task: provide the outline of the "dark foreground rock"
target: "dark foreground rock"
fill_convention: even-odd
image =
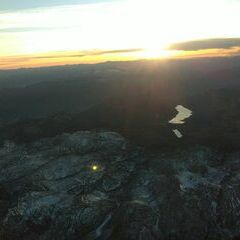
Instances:
[[[126,140],[116,133],[110,132],[92,132],[84,131],[41,140],[30,144],[22,145],[6,142],[0,151],[0,240],[91,240],[95,239],[126,240],[166,240],[184,239],[189,240],[207,239],[211,240],[236,239],[240,236],[240,154],[236,153],[228,154],[223,154],[199,147],[186,151],[154,154],[144,153],[139,148],[131,146]]]

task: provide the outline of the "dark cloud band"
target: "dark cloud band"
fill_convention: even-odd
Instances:
[[[101,51],[103,50],[85,51],[78,54],[67,54],[67,52],[63,52],[59,54],[52,55],[40,56],[32,57],[32,59],[43,59],[60,58],[78,58],[90,56],[106,55],[109,54],[121,54],[135,52],[139,52],[144,50],[139,48],[134,49],[136,48],[132,49],[127,49],[113,50],[109,50]]]
[[[227,49],[235,47],[240,47],[240,38],[221,38],[219,39],[208,39],[192,41],[178,43],[174,44],[169,47],[169,50],[174,50],[193,51],[209,49]]]

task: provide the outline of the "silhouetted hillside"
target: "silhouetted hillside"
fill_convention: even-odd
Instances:
[[[238,137],[240,130],[239,117],[240,102],[240,57],[232,58],[215,58],[184,60],[160,61],[119,62],[90,65],[71,66],[24,70],[4,71],[0,73],[3,77],[0,82],[1,86],[0,104],[2,128],[2,139],[9,138],[19,141],[28,141],[42,137],[54,136],[63,132],[72,132],[77,130],[98,129],[110,129],[119,132],[140,144],[156,148],[169,146],[174,147],[183,145],[196,144],[219,146],[228,149],[239,148]],[[175,114],[175,106],[181,104],[193,110],[193,116],[185,124],[177,127],[183,132],[184,138],[180,140],[172,133],[173,127],[168,122]],[[17,73],[22,86],[16,85]],[[6,84],[7,80],[9,85],[6,89]]]

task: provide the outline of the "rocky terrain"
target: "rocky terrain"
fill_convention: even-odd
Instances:
[[[31,143],[17,144],[6,140],[0,151],[0,240],[91,240],[95,239],[124,240],[204,240],[239,239],[240,235],[240,153],[223,153],[199,146],[184,150],[180,149],[166,152],[148,152],[131,144],[117,133],[100,131],[82,131],[69,134],[64,134],[50,138],[45,138]]]

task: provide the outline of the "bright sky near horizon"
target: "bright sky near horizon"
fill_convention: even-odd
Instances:
[[[43,0],[39,1],[33,0],[1,0],[0,5],[0,68],[9,68],[91,62],[98,62],[108,60],[120,60],[174,56],[175,50],[165,50],[169,45],[180,42],[185,42],[200,39],[218,39],[232,38],[240,39],[240,30],[238,26],[240,22],[240,0],[203,0],[199,1],[193,0],[105,0]],[[240,43],[236,44],[231,47],[214,48],[214,53],[239,54]],[[205,46],[201,53],[205,56],[209,52]],[[187,51],[194,55],[196,51]]]

